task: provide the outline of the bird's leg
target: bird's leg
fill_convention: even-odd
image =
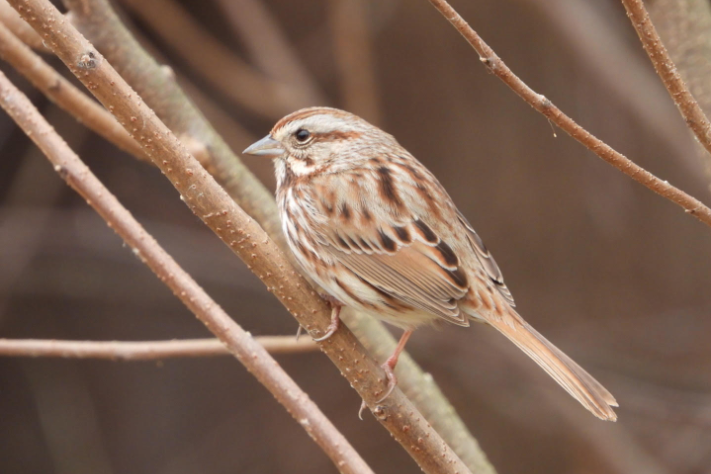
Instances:
[[[340,325],[340,312],[343,305],[333,297],[328,296],[324,298],[330,303],[332,310],[330,323],[326,330],[325,334],[322,336],[313,340],[316,342],[321,342],[326,340],[330,338],[338,329]]]
[[[388,384],[386,391],[383,397],[376,402],[380,403],[386,399],[392,392],[397,384],[397,379],[394,373],[395,367],[398,361],[399,356],[404,349],[406,344],[413,332],[413,330],[406,330],[402,335],[393,353],[385,362],[381,367],[385,372]]]

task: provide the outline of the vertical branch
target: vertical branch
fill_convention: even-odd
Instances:
[[[267,352],[264,348],[227,315],[204,291],[158,244],[91,172],[39,113],[27,98],[8,81],[4,74],[0,73],[0,105],[20,126],[45,154],[61,177],[74,189],[87,200],[90,204],[124,240],[142,260],[174,293],[230,350],[245,366],[287,409],[332,460],[342,473],[365,474],[373,473],[347,441],[318,408]]]
[[[652,20],[681,75],[707,116],[711,113],[711,83],[708,79],[711,75],[711,4],[706,0],[656,0],[647,6]],[[700,152],[700,158],[705,165],[707,173],[707,178],[711,178],[711,154]]]
[[[332,35],[334,40],[334,54],[340,75],[344,108],[365,118],[376,125],[381,121],[373,54],[367,18],[367,10],[368,2],[364,0],[334,0],[329,3]]]

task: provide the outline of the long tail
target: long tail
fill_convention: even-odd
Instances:
[[[604,420],[616,421],[617,417],[611,407],[618,407],[617,402],[610,392],[606,389],[586,371],[560,350],[547,340],[516,313],[512,310],[513,315],[503,319],[487,319],[487,323],[491,324],[537,363],[572,396],[597,417]]]

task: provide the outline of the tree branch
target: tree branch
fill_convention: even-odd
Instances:
[[[18,124],[46,155],[60,176],[88,202],[124,240],[142,260],[209,329],[214,333],[245,366],[287,409],[339,468],[344,473],[373,473],[370,469],[332,424],[300,388],[257,342],[224,312],[204,291],[158,244],[91,172],[39,113],[27,98],[8,81],[4,74],[0,73],[0,105]],[[86,62],[102,58],[92,58],[86,50],[79,60]]]
[[[26,78],[49,99],[93,131],[121,149],[142,160],[151,162],[143,150],[113,116],[100,105],[85,95],[50,66],[44,60],[10,32],[6,25],[0,23],[0,57],[11,65]]]
[[[632,23],[655,69],[687,124],[694,134],[701,145],[711,154],[711,124],[698,103],[683,80],[660,38],[641,0],[621,0]]]
[[[200,165],[104,58],[47,0],[10,0],[12,4],[43,38],[45,42],[89,89],[117,118],[142,145],[153,161],[171,181],[193,212],[205,222],[248,266],[268,287],[311,335],[321,335],[330,322],[330,309],[315,293],[258,225],[238,206]],[[383,403],[377,404],[385,388],[381,368],[347,328],[341,328],[336,334],[321,344],[321,348],[337,366],[361,396],[376,417],[417,462],[424,471],[430,473],[466,473],[468,469],[435,430],[429,425],[409,399],[397,388]],[[223,329],[213,328],[222,336]]]
[[[0,356],[27,357],[43,357],[107,359],[128,361],[161,359],[185,357],[208,357],[230,355],[228,348],[218,339],[206,339],[128,342],[122,341],[89,341],[22,339],[0,339]],[[311,340],[304,338],[297,341],[294,336],[258,336],[253,339],[262,346],[269,354],[288,354],[318,351],[318,346]]]
[[[591,151],[626,175],[663,197],[675,203],[702,222],[711,227],[711,210],[698,200],[659,178],[637,165],[583,128],[557,108],[550,100],[534,91],[513,73],[488,45],[445,0],[428,0],[439,11],[479,54],[482,63],[526,102]]]
[[[310,94],[308,90],[295,87],[276,78],[267,77],[243,61],[201,26],[176,2],[169,0],[122,0],[122,4],[139,17],[178,54],[189,64],[193,70],[229,99],[253,112],[275,120],[292,111],[322,101],[320,97]],[[71,0],[64,3],[76,3],[76,0]]]
[[[656,0],[647,6],[651,18],[682,77],[706,114],[711,114],[711,85],[707,79],[711,74],[711,4],[706,0]],[[700,152],[699,156],[706,170],[707,178],[711,178],[711,155],[705,152]]]
[[[10,31],[24,43],[34,49],[44,52],[50,52],[43,43],[39,36],[20,16],[5,0],[0,0],[0,20]]]
[[[142,48],[121,22],[106,0],[63,0],[70,12],[70,21],[85,33],[100,52],[107,55],[109,61],[116,66],[119,73],[168,127],[180,138],[193,144],[191,148],[204,150],[198,157],[201,163],[221,184],[233,199],[255,219],[281,245],[286,245],[281,232],[281,226],[272,194],[262,185],[232,151],[178,86],[171,70],[160,65]],[[219,68],[219,64],[209,67]],[[75,64],[76,60],[72,59],[70,63]]]

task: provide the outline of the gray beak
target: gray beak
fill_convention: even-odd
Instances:
[[[254,143],[244,150],[242,154],[246,154],[275,158],[283,154],[285,150],[280,143],[272,138],[271,135],[267,135],[267,136]]]

